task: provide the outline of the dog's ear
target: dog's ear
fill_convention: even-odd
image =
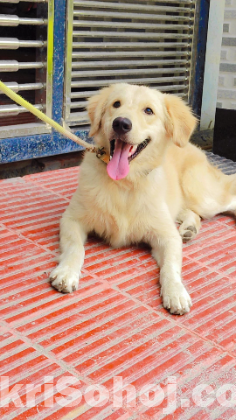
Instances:
[[[99,93],[89,98],[87,108],[88,114],[91,124],[91,126],[89,136],[92,136],[91,137],[95,135],[99,129],[101,125],[101,120],[104,113],[107,100],[108,97],[111,91],[111,87],[107,87],[100,90]]]
[[[180,147],[184,147],[187,143],[196,127],[198,121],[196,117],[192,113],[191,109],[186,105],[182,99],[176,96],[169,94],[165,94],[164,99],[167,112],[166,118],[165,125],[167,136],[171,138],[176,145]]]

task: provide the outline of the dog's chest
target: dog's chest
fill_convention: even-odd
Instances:
[[[139,242],[143,240],[143,237],[148,227],[148,218],[150,201],[143,194],[137,190],[127,190],[119,188],[113,185],[112,187],[106,189],[102,188],[93,189],[90,194],[90,211],[88,208],[85,216],[89,230],[95,231],[96,233],[110,241],[113,246],[122,246],[132,242]]]
[[[94,231],[99,235],[111,242],[112,246],[122,246],[134,242],[145,241],[145,235],[153,230],[162,220],[165,209],[163,211],[163,203],[165,203],[165,193],[166,187],[161,168],[151,172],[149,175],[135,181],[135,184],[125,179],[125,183],[111,181],[104,169],[101,165],[96,165],[96,160],[92,166],[92,160],[89,165],[84,166],[79,185],[79,189],[76,195],[78,200],[75,205],[77,210],[77,215],[86,226],[87,231]]]

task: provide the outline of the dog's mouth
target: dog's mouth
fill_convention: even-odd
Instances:
[[[112,139],[110,142],[110,160],[107,166],[107,170],[108,174],[112,179],[117,180],[121,179],[127,176],[129,172],[129,163],[136,157],[146,148],[150,141],[150,138],[146,138],[140,145],[135,145],[125,142],[120,139]]]

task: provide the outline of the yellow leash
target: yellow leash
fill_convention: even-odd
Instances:
[[[98,158],[102,160],[103,162],[108,163],[109,161],[109,157],[105,152],[104,148],[98,148],[94,146],[89,144],[75,135],[71,132],[50,118],[16,93],[8,87],[0,80],[0,90],[7,96],[15,102],[26,109],[33,114],[38,118],[47,124],[48,124],[64,136],[70,139],[76,143],[84,147],[86,150],[96,154]]]

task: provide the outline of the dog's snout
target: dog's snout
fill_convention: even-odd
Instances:
[[[123,134],[124,134],[130,131],[132,127],[132,122],[127,118],[118,117],[113,121],[113,125],[112,125],[115,132],[120,135]]]

